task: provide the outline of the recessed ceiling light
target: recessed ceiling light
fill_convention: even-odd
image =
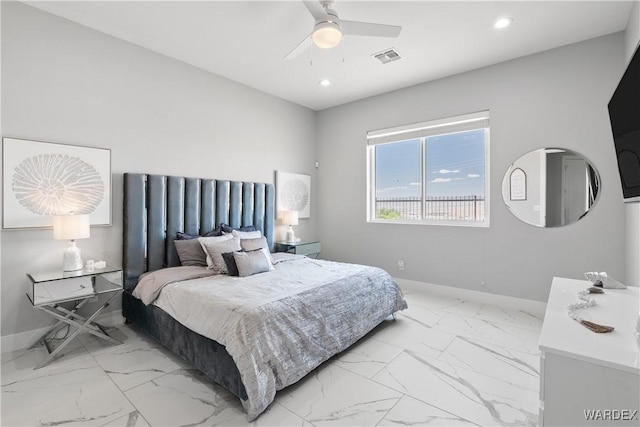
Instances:
[[[509,17],[505,17],[497,20],[494,25],[494,28],[498,29],[502,29],[507,27],[513,22],[513,18]]]
[[[330,86],[331,85],[331,81],[328,79],[324,79],[319,82],[320,85],[326,87],[326,86]]]

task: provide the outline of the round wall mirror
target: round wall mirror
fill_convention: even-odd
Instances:
[[[540,227],[557,227],[574,223],[586,215],[596,202],[600,189],[600,178],[596,169],[584,156],[571,150],[556,148],[542,148],[523,155],[510,166],[505,175],[502,188],[503,198],[511,213],[524,222]]]

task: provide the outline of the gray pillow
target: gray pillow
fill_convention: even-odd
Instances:
[[[174,240],[175,247],[182,266],[196,266],[205,267],[207,266],[206,257],[201,245],[197,239],[190,240]]]
[[[254,231],[245,231],[233,230],[232,233],[234,236],[238,237],[243,240],[246,239],[253,239],[262,237],[262,233],[258,230]]]
[[[205,237],[220,236],[224,234],[221,227],[220,226],[202,235],[194,235],[182,232],[177,232],[176,237],[177,240],[185,240],[196,239],[200,237]]]
[[[255,226],[246,226],[238,228],[234,228],[224,223],[222,223],[217,227],[220,228],[222,232],[230,234],[231,233],[235,230],[245,232],[255,231],[257,230]]]
[[[208,256],[207,261],[207,265],[209,269],[213,269],[217,273],[228,274],[228,270],[222,254],[229,252],[233,252],[241,250],[239,238],[226,235],[227,240],[220,240],[226,236],[216,237],[202,237],[198,239],[203,249]]]
[[[269,263],[270,270],[274,270],[275,268],[272,261],[268,243],[265,237],[256,238],[242,239],[241,237],[240,244],[244,251],[249,251],[262,250],[266,257]]]
[[[227,268],[228,274],[228,275],[233,276],[239,276],[238,268],[233,255],[235,253],[233,252],[229,252],[227,253],[222,253],[222,256],[225,262]]]
[[[246,252],[234,252],[233,256],[237,266],[239,275],[241,277],[245,277],[264,272],[268,272],[270,268],[269,262],[263,251],[257,250],[258,251]]]

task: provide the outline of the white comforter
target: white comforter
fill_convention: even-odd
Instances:
[[[360,265],[314,260],[304,257],[276,255],[275,271],[243,278],[220,275],[199,278],[162,285],[162,289],[154,303],[186,327],[224,345],[238,367],[249,399],[242,402],[252,421],[273,401],[276,391],[294,383],[327,359],[347,348],[391,314],[407,306],[397,285],[386,272],[377,268]],[[143,289],[136,288],[137,293],[146,293]],[[145,287],[142,280],[138,287]]]

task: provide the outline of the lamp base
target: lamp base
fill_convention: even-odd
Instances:
[[[296,242],[295,235],[294,231],[291,225],[290,225],[286,233],[286,243],[294,243]]]
[[[73,271],[82,270],[83,266],[80,249],[76,245],[75,241],[71,241],[70,245],[65,251],[63,255],[63,271]]]

